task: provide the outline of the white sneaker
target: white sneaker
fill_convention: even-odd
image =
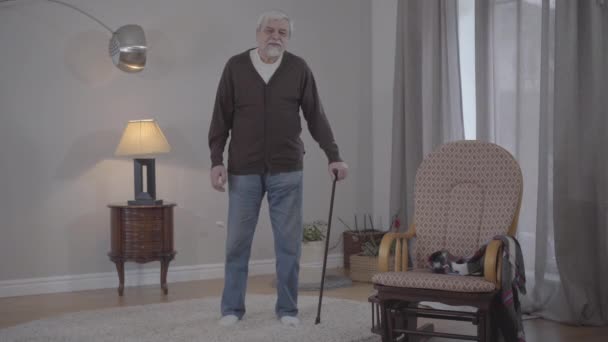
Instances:
[[[282,316],[280,320],[283,325],[291,327],[295,327],[299,326],[300,322],[300,321],[297,317],[293,316]]]
[[[219,323],[219,325],[227,327],[227,326],[231,326],[238,322],[239,320],[239,318],[237,316],[233,315],[226,315],[221,318],[218,323]]]

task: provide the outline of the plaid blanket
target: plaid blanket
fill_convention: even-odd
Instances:
[[[515,238],[505,235],[500,235],[492,239],[503,241],[502,258],[501,291],[500,289],[501,304],[497,310],[492,310],[493,319],[498,325],[499,330],[506,342],[525,342],[525,333],[523,328],[519,298],[520,293],[526,295],[524,261],[519,243]],[[454,256],[445,250],[435,252],[428,257],[429,266],[434,273],[458,275],[465,275],[482,276],[485,252],[488,242],[471,256],[467,257]]]

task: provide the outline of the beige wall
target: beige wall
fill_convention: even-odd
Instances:
[[[222,263],[225,230],[216,226],[216,221],[225,221],[227,198],[211,189],[208,183],[209,156],[206,137],[217,82],[226,58],[254,45],[254,24],[260,11],[279,7],[291,14],[296,24],[290,50],[306,59],[316,76],[319,89],[344,158],[351,166],[351,177],[337,188],[335,215],[345,217],[372,210],[372,157],[371,6],[368,0],[243,0],[237,1],[71,0],[115,29],[122,24],[135,23],[144,26],[149,43],[148,67],[143,73],[134,75],[122,73],[113,67],[107,53],[108,32],[96,23],[70,9],[48,2],[24,1],[0,5],[0,211],[0,281],[115,271],[106,254],[109,249],[109,215],[107,203],[132,199],[132,161],[113,158],[113,153],[126,120],[153,117],[158,120],[173,148],[172,153],[157,159],[157,191],[160,198],[178,203],[175,214],[175,244],[178,254],[170,267]],[[307,151],[305,163],[305,219],[327,219],[330,184],[323,155],[306,130],[304,136]],[[253,259],[273,259],[272,239],[265,205],[254,243]],[[334,241],[342,227],[335,223]],[[128,264],[130,270],[141,266]]]

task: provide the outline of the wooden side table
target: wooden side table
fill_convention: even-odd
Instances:
[[[177,205],[173,203],[165,203],[160,205],[143,205],[109,204],[111,212],[111,250],[108,254],[110,260],[116,264],[119,280],[118,294],[122,297],[124,288],[124,264],[127,260],[139,263],[146,263],[152,261],[161,261],[161,287],[165,296],[168,292],[166,281],[169,263],[174,257],[176,253],[173,244],[173,208]]]

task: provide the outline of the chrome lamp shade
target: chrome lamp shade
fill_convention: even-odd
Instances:
[[[121,70],[130,73],[140,72],[144,69],[146,62],[146,58],[147,46],[144,32],[141,26],[135,25],[124,25],[114,32],[109,44],[109,53],[115,66]]]
[[[133,73],[142,71],[146,64],[146,52],[147,48],[144,30],[138,25],[124,25],[115,31],[98,19],[90,14],[71,4],[60,0],[46,0],[46,1],[70,8],[86,16],[100,24],[112,34],[109,45],[109,54],[115,66],[124,72]],[[0,0],[1,3],[18,0]]]

